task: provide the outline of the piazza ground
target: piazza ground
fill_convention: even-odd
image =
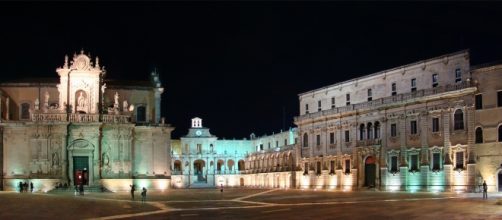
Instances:
[[[502,206],[496,204],[497,199],[502,199],[502,194],[490,194],[488,200],[482,200],[480,193],[421,193],[364,191],[348,192],[313,190],[227,189],[222,193],[217,189],[177,189],[160,192],[148,192],[148,202],[141,204],[139,192],[136,193],[135,201],[132,201],[128,192],[107,193],[89,192],[82,196],[76,196],[71,192],[43,193],[33,193],[0,192],[0,219],[155,219],[278,219],[282,218],[295,219],[308,219],[312,218],[323,219],[474,219],[502,219]]]

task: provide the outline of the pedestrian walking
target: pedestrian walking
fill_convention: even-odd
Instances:
[[[485,180],[483,183],[483,199],[487,199],[487,185]]]
[[[144,187],[143,186],[141,194],[142,198],[142,202],[145,202],[146,201],[146,197],[147,189]]]
[[[223,193],[223,184],[221,184],[220,187],[220,192]]]
[[[30,192],[33,193],[33,187],[34,189],[33,183],[34,182],[30,182]]]
[[[135,187],[137,187],[133,184],[131,185],[130,186],[131,189],[130,190],[132,200],[134,200],[134,193],[136,189]]]
[[[26,193],[28,190],[28,183],[26,182],[24,182],[23,188]]]
[[[19,182],[19,192],[22,193],[23,191],[23,183],[21,182]]]

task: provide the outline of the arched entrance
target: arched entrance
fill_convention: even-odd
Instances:
[[[499,170],[498,175],[498,192],[502,192],[502,170]]]
[[[76,139],[69,144],[67,148],[68,152],[69,166],[68,172],[70,180],[73,185],[92,185],[94,180],[94,175],[98,172],[95,172],[93,164],[95,147],[92,143],[87,140],[83,139]],[[57,155],[53,155],[53,157],[60,157]]]
[[[205,166],[205,162],[202,160],[195,160],[194,163],[194,175],[196,175],[198,181],[205,181],[205,179],[203,175],[203,169]]]
[[[370,156],[368,156],[365,161],[365,186],[369,187],[373,187],[375,186],[376,170],[376,166],[374,157]]]
[[[240,186],[244,186],[244,178],[240,178]]]

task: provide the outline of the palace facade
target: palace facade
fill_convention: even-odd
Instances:
[[[468,50],[442,56],[398,67],[299,94],[300,114],[295,120],[301,140],[296,147],[297,163],[301,166],[302,174],[297,176],[301,188],[355,189],[365,187],[374,187],[385,190],[430,191],[473,191],[486,179],[490,191],[502,191],[502,90],[502,65],[492,65],[481,67],[471,67]]]

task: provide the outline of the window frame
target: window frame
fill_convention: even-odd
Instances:
[[[464,130],[465,128],[464,122],[465,124],[464,115],[464,111],[461,109],[456,109],[454,112],[453,120],[454,126],[454,130]],[[459,110],[461,114],[457,114],[457,113]],[[456,118],[459,117],[460,117],[461,115],[461,118]]]
[[[410,135],[414,135],[418,134],[418,124],[417,120],[411,120],[410,123]]]
[[[437,73],[433,73],[435,74],[432,74],[432,87],[435,88],[439,86],[439,75]]]
[[[476,94],[475,97],[475,108],[476,110],[480,110],[483,109],[483,96],[480,92],[480,94]]]
[[[350,93],[347,93],[346,96],[346,106],[349,106],[351,102],[350,97]]]
[[[417,91],[416,78],[412,78],[411,81],[411,92],[416,92]]]
[[[397,124],[395,123],[391,123],[390,130],[391,128],[390,134],[391,132],[391,137],[397,137]]]
[[[460,68],[456,68],[455,71],[455,83],[459,83],[462,82],[462,73]]]
[[[397,95],[397,86],[396,82],[392,82],[394,83],[391,83],[391,96],[393,96]]]
[[[440,122],[439,117],[432,117],[432,123],[431,121],[432,127],[432,133],[436,133],[440,132]],[[437,125],[436,123],[437,121]]]

